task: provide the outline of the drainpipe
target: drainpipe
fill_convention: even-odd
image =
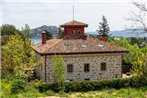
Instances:
[[[122,53],[121,60],[121,78],[123,78],[122,73],[123,75],[123,55]]]
[[[45,65],[45,82],[47,82],[46,75],[46,54],[45,56],[45,63],[44,61]]]

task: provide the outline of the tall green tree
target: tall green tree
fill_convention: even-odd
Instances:
[[[22,31],[21,32],[23,39],[24,39],[28,40],[30,37],[30,28],[28,24],[25,24],[25,27],[22,27]]]
[[[109,35],[109,31],[110,31],[109,27],[107,23],[107,18],[106,20],[105,16],[102,16],[102,22],[99,23],[99,30],[97,30],[99,34],[100,35],[104,35],[108,36]]]
[[[60,56],[54,55],[53,60],[53,73],[54,83],[58,84],[57,85],[58,90],[61,91],[59,90],[64,90],[64,84],[65,78],[66,74],[65,76],[64,65],[64,61],[62,57],[63,56]]]
[[[41,62],[40,60],[36,61],[35,54],[30,45],[30,41],[28,40],[24,41],[20,35],[17,34],[15,35],[10,36],[9,41],[4,45],[3,45],[1,50],[3,51],[1,53],[2,57],[2,77],[13,76],[26,76],[30,75],[30,73],[34,68],[37,65]]]

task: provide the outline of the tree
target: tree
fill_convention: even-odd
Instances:
[[[138,38],[138,35],[141,33],[147,33],[146,17],[147,11],[147,6],[145,6],[145,3],[133,2],[133,5],[137,7],[139,10],[139,12],[138,13],[132,12],[130,13],[130,17],[125,19],[127,19],[127,20],[132,22],[132,25],[128,28],[130,29],[134,32],[139,29],[144,29],[144,31],[142,32],[136,32]]]
[[[145,56],[143,66],[144,71],[143,69],[143,74],[146,78],[147,76],[147,56]]]
[[[9,36],[16,34],[14,33],[21,34],[19,32],[14,25],[9,24],[5,24],[0,27],[1,31],[1,45],[3,45],[9,40]]]
[[[14,35],[17,30],[16,29],[14,25],[9,24],[5,24],[1,26],[1,36],[6,35]]]
[[[30,75],[30,73],[34,68],[37,65],[42,61],[38,60],[40,61],[36,61],[35,54],[31,47],[30,41],[28,40],[24,41],[20,35],[17,34],[15,35],[10,36],[9,41],[3,46],[2,47],[2,53],[1,51],[2,59],[2,77],[13,76],[26,76]]]
[[[64,61],[62,57],[63,56],[58,56],[54,55],[53,60],[53,73],[54,83],[56,83],[58,91],[63,90],[64,90],[64,86],[65,76],[64,65]]]
[[[110,32],[107,22],[107,18],[106,20],[105,16],[102,16],[102,22],[98,23],[100,24],[99,29],[100,30],[97,30],[99,34],[100,35],[104,35],[108,36],[109,30]]]
[[[64,31],[62,30],[64,29],[59,28],[59,31],[57,35],[57,38],[63,38],[65,35]]]
[[[112,39],[110,43],[113,44],[123,47],[128,49],[129,51],[125,56],[124,54],[123,63],[124,63],[128,65],[128,64],[131,65],[131,70],[132,74],[136,76],[136,75],[138,76],[142,75],[146,72],[147,72],[145,67],[144,67],[146,63],[145,64],[146,60],[145,58],[147,54],[147,47],[140,48],[137,44],[131,45],[126,38],[120,38],[120,39],[116,41],[112,41]]]
[[[22,31],[21,32],[23,39],[24,39],[28,40],[30,37],[30,28],[28,24],[25,24],[25,25],[24,29],[22,26]]]

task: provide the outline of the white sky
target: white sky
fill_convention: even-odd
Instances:
[[[22,26],[23,28],[25,24],[29,24],[30,28],[33,28],[38,27],[44,25],[53,25],[58,26],[66,22],[71,21],[73,17],[72,13],[72,7],[74,3],[75,9],[75,20],[83,22],[89,24],[88,28],[86,28],[86,31],[95,31],[98,29],[98,25],[101,20],[102,15],[104,15],[107,19],[110,29],[111,30],[120,30],[125,29],[125,25],[129,24],[128,23],[125,19],[124,17],[128,17],[131,10],[132,11],[137,12],[138,10],[131,2],[133,1],[131,0],[90,0],[92,1],[84,0],[73,0],[75,1],[69,0],[21,0],[3,0],[0,5],[2,9],[1,12],[3,13],[0,16],[1,19],[0,24],[12,24],[16,26],[17,28],[21,29]]]

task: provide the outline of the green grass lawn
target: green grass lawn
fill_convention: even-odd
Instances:
[[[50,90],[47,91],[43,93],[41,93],[36,89],[32,89],[28,87],[27,91],[22,93],[11,95],[11,97],[9,98],[38,98],[36,97],[41,98],[50,98],[52,96],[54,98],[58,98],[62,97],[67,98],[147,98],[147,86],[140,88],[123,88],[118,90],[114,89],[105,89],[98,91],[81,92],[63,93],[56,93]]]
[[[76,93],[67,94],[67,97],[72,98],[78,98],[76,97],[85,98],[147,98],[147,87],[142,87],[144,88],[137,88],[139,89],[131,88],[125,88],[117,90],[115,89],[106,89],[99,91],[92,91],[88,92]]]

